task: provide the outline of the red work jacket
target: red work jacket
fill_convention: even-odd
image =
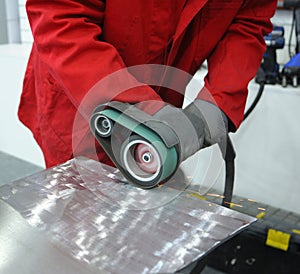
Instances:
[[[82,137],[87,132],[86,138],[90,138],[88,121],[72,132],[73,122],[79,106],[85,95],[97,82],[113,72],[129,66],[152,63],[173,66],[193,75],[206,59],[208,66],[208,73],[205,79],[205,85],[218,105],[222,109],[237,128],[241,124],[247,93],[247,84],[255,76],[265,49],[264,36],[272,30],[270,19],[274,13],[277,1],[271,0],[150,0],[143,1],[139,0],[89,0],[83,1],[61,0],[42,1],[38,0],[27,0],[26,8],[34,39],[33,45],[24,79],[23,90],[18,113],[20,119],[32,132],[43,152],[48,167],[61,163],[73,157],[72,136],[80,131]],[[176,106],[181,106],[183,97],[175,95],[171,90],[142,87],[119,94],[116,99],[121,101],[133,103],[151,99],[168,101]],[[94,101],[96,105],[109,95],[109,88],[95,95]],[[104,162],[108,161],[104,153],[100,150],[99,159]],[[81,141],[82,151],[86,149]]]

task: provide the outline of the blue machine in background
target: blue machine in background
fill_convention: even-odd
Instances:
[[[274,26],[271,33],[264,37],[267,47],[266,51],[263,56],[262,64],[256,78],[256,82],[261,83],[263,80],[265,84],[278,84],[280,77],[280,67],[277,61],[277,56],[276,51],[279,49],[283,49],[285,44],[284,33],[284,27],[280,26]]]
[[[293,20],[289,43],[288,47],[292,46],[290,44],[293,32],[295,26],[296,45],[294,52],[295,53],[291,53],[291,49],[289,49],[290,55],[290,59],[280,70],[280,66],[277,61],[277,53],[276,53],[278,49],[283,49],[285,45],[284,30],[284,26],[276,26],[275,24],[271,33],[264,37],[267,47],[266,51],[263,56],[262,62],[256,76],[255,81],[260,84],[280,84],[284,87],[291,85],[296,88],[300,83],[300,1],[291,1],[285,4],[285,8],[293,8]]]
[[[295,87],[297,87],[300,81],[300,53],[298,53],[294,56],[293,56],[289,62],[283,66],[282,73],[282,86],[285,87],[289,84],[290,84]]]
[[[293,26],[295,26],[296,42],[295,54],[291,57],[290,61],[286,63],[283,67],[281,75],[282,79],[282,86],[285,87],[289,84],[290,84],[295,87],[299,86],[300,80],[300,7],[300,3],[298,6],[294,8],[293,15]]]

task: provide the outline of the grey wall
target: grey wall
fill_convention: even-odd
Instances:
[[[11,43],[20,43],[21,41],[20,30],[19,13],[18,4],[19,6],[18,0],[0,0],[0,44]]]
[[[33,39],[31,32],[29,23],[28,21],[26,12],[25,7],[26,0],[18,0],[18,7],[19,13],[20,27],[21,37],[22,43],[32,43]]]

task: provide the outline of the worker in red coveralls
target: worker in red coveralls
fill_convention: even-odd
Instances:
[[[132,66],[144,64],[160,64],[173,67],[194,75],[206,59],[209,71],[204,80],[204,87],[199,87],[199,93],[203,88],[211,94],[217,107],[224,113],[224,122],[230,131],[236,131],[243,119],[248,83],[256,74],[265,50],[264,36],[272,31],[272,25],[270,19],[274,14],[277,4],[275,0],[147,0],[83,0],[79,1],[67,0],[27,0],[26,7],[34,41],[24,80],[23,91],[18,112],[20,120],[31,130],[44,155],[47,168],[73,158],[72,138],[74,118],[83,99],[93,86],[107,76],[121,69]],[[148,85],[127,90],[112,99],[133,104],[150,100],[165,101],[177,107],[182,107],[183,95],[174,94],[169,90]],[[109,162],[108,156],[98,147],[98,159],[105,163]],[[96,101],[108,97],[110,90],[98,92]],[[207,142],[212,144],[218,137],[217,129]],[[89,132],[88,122],[79,130]],[[195,105],[202,105],[204,101],[199,97]]]

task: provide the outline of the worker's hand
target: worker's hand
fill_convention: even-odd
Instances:
[[[225,157],[226,148],[227,144],[228,126],[228,120],[226,115],[214,104],[210,102],[200,99],[196,99],[183,110],[183,112],[190,120],[196,129],[200,128],[200,131],[203,131],[203,139],[204,137],[203,148],[211,145],[218,144],[222,153],[223,157]]]
[[[153,117],[164,123],[173,129],[179,140],[181,153],[181,161],[192,155],[202,148],[212,145],[218,144],[224,157],[225,155],[227,140],[227,131],[228,133],[227,119],[226,115],[214,104],[201,99],[197,99],[185,108],[186,109],[177,108],[171,105],[163,104],[165,105],[160,104],[155,110]]]

